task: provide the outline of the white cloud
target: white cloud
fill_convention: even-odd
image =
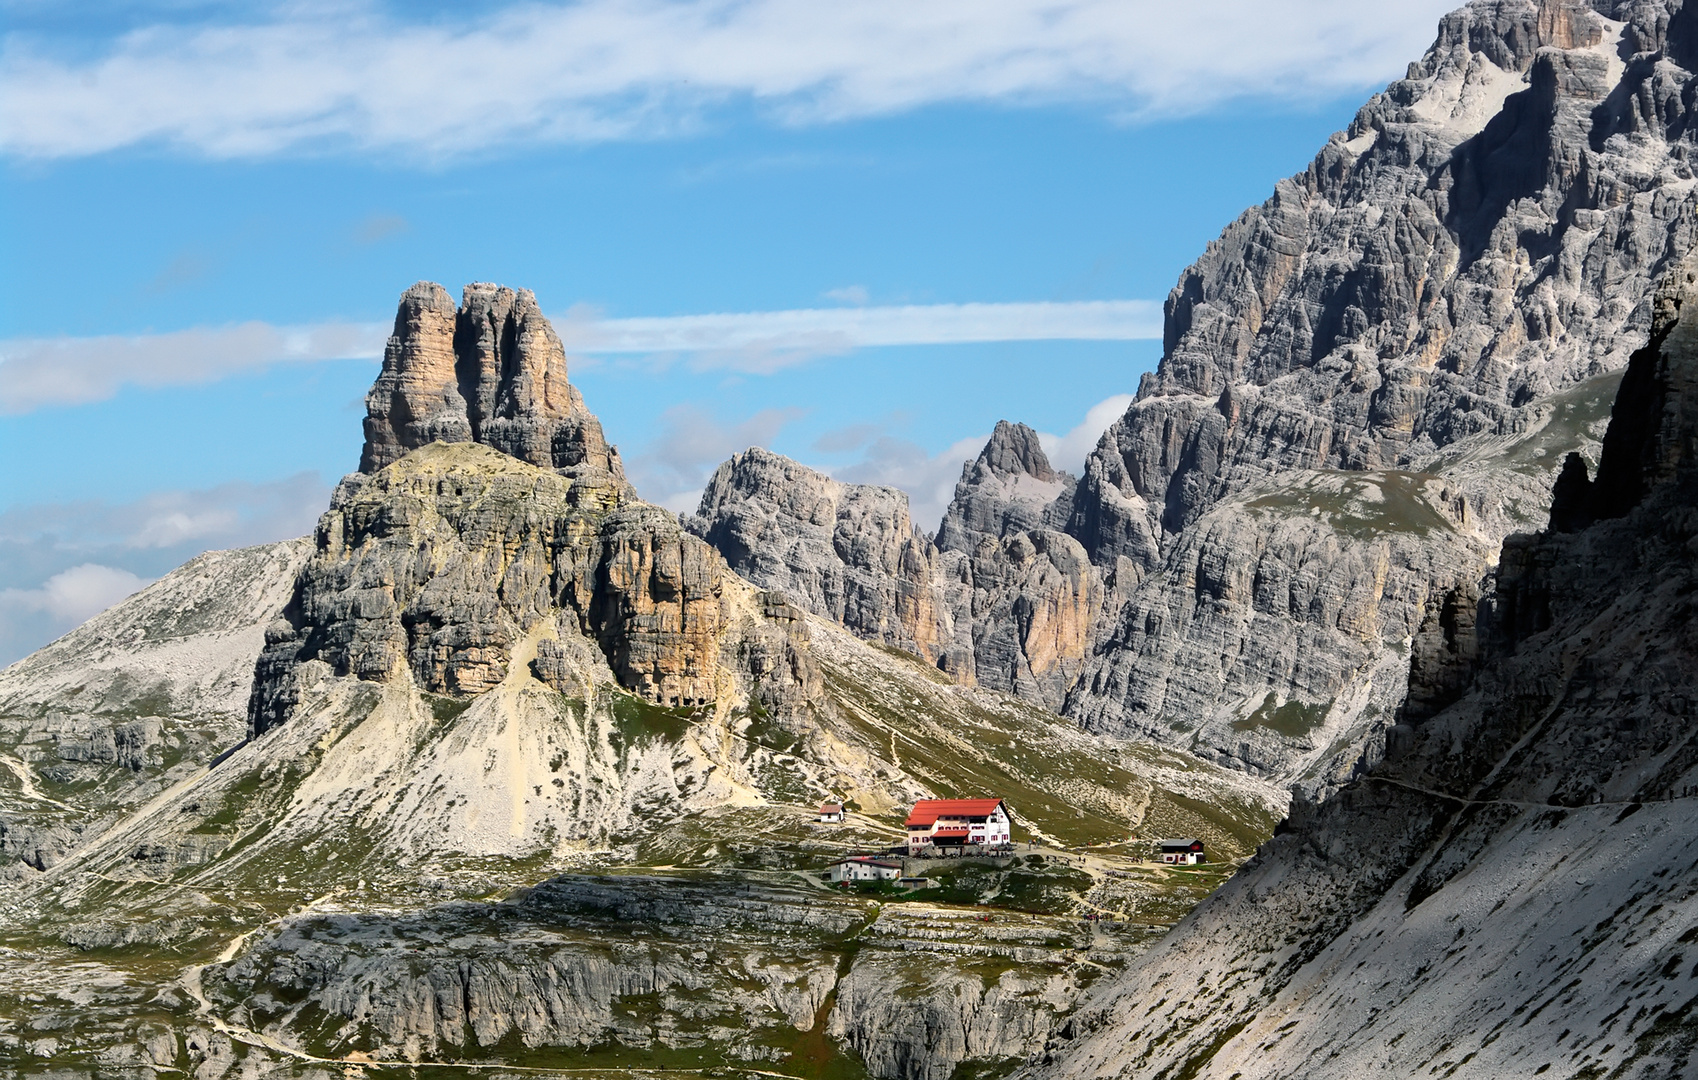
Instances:
[[[642,498],[680,513],[690,513],[698,508],[702,491],[713,470],[724,460],[753,446],[767,446],[785,426],[804,415],[801,409],[767,409],[736,423],[723,424],[701,408],[678,405],[662,415],[661,434],[627,461],[627,472]]]
[[[309,534],[328,503],[330,488],[314,473],[306,473],[269,483],[236,482],[201,490],[152,492],[126,504],[100,501],[13,506],[0,512],[0,666],[49,642],[122,597],[208,548],[232,548]]]
[[[959,440],[935,456],[916,443],[887,434],[872,437],[871,429],[883,430],[883,426],[857,425],[828,433],[815,443],[815,449],[826,453],[841,448],[854,449],[865,446],[861,459],[851,464],[823,469],[843,481],[898,487],[909,493],[912,521],[929,532],[937,531],[965,465],[978,457],[989,438],[989,432]],[[1062,436],[1038,434],[1053,467],[1078,475],[1085,459],[1108,426],[1121,416],[1134,398],[1128,393],[1103,399],[1088,410],[1083,421]]]
[[[1455,0],[1365,4],[1358,0],[1219,0],[1205,5],[1161,0],[866,0],[848,5],[788,0],[581,0],[575,3],[516,3],[477,18],[402,23],[373,14],[365,5],[282,5],[278,17],[242,25],[155,25],[127,33],[102,48],[12,35],[0,53],[0,149],[14,155],[66,158],[140,144],[162,144],[216,157],[262,156],[305,147],[401,148],[424,156],[459,155],[502,144],[650,137],[694,129],[717,108],[750,102],[780,123],[803,124],[880,115],[947,102],[1086,102],[1117,115],[1184,115],[1247,96],[1298,99],[1362,88],[1394,77],[1431,41],[1436,20]]]
[[[1135,398],[1130,394],[1117,394],[1098,402],[1087,411],[1084,421],[1062,436],[1039,432],[1039,438],[1052,467],[1079,475],[1084,462],[1107,428],[1124,414]]]
[[[607,319],[580,305],[553,320],[570,354],[654,354],[683,356],[693,369],[766,374],[821,356],[839,354],[859,347],[1039,340],[1135,340],[1161,337],[1161,305],[1145,299],[1083,302],[979,303],[821,309]],[[151,387],[205,383],[276,364],[381,356],[390,325],[378,323],[327,323],[292,327],[253,322],[225,328],[197,328],[161,334],[0,341],[0,414],[22,414],[45,406],[81,404],[110,398],[124,385]]]
[[[911,520],[929,533],[935,533],[953,496],[955,483],[961,478],[964,464],[978,457],[989,437],[987,433],[959,440],[937,455],[930,455],[918,444],[891,436],[885,436],[873,441],[860,461],[848,466],[827,470],[837,478],[851,483],[872,484],[897,487],[909,493]]]
[[[239,522],[239,516],[233,508],[216,508],[200,512],[168,511],[151,515],[128,540],[128,546],[139,548],[163,548],[189,541],[232,532]]]
[[[768,373],[820,356],[839,354],[863,347],[1049,340],[1146,340],[1162,338],[1162,305],[1145,299],[1104,301],[943,304],[813,309],[640,318],[594,319],[573,311],[556,323],[568,350],[591,354],[686,354],[692,369]]]
[[[868,289],[862,285],[857,284],[828,290],[821,294],[827,299],[834,300],[841,303],[856,305],[864,305],[868,303],[870,296]]]
[[[380,355],[389,328],[382,324],[327,323],[309,326],[273,326],[259,321],[221,328],[198,328],[166,333],[116,336],[0,340],[0,414],[21,414],[49,405],[74,405],[109,399],[124,385],[151,387],[205,383],[282,362],[305,362]]]
[[[0,589],[0,611],[7,610],[44,613],[57,622],[75,626],[146,586],[150,582],[126,570],[93,563],[84,563],[55,574],[37,589]]]

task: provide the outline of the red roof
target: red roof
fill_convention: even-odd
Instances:
[[[844,809],[842,803],[825,803],[820,806],[819,814],[837,814],[842,813]]]
[[[940,830],[930,835],[935,844],[952,840],[965,841],[970,837],[967,829],[952,829],[950,830]]]
[[[909,826],[932,826],[939,817],[984,818],[1004,803],[1000,798],[980,798],[976,799],[947,799],[921,800],[916,803],[905,823]]]

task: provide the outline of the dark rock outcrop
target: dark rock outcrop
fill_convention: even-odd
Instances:
[[[1690,389],[1698,375],[1698,309],[1681,312],[1693,277],[1683,268],[1657,302],[1652,347],[1634,358],[1640,385],[1624,384],[1611,418],[1600,474],[1642,478],[1637,501],[1585,528],[1510,537],[1478,627],[1465,626],[1470,598],[1458,593],[1439,605],[1425,669],[1439,653],[1477,664],[1478,673],[1419,710],[1414,694],[1393,755],[1320,806],[1302,805],[1245,870],[1081,1012],[1069,1043],[1056,1043],[1032,1076],[1338,1077],[1456,1071],[1481,1077],[1540,1074],[1693,1077],[1698,970],[1681,958],[1698,922],[1698,744],[1698,461],[1687,453],[1698,433]],[[1441,688],[1446,679],[1411,679]]]

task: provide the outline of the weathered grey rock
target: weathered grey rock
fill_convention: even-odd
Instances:
[[[1392,755],[1318,808],[1303,804],[1251,865],[1085,1008],[1030,1076],[1356,1077],[1372,1072],[1410,1076],[1458,1068],[1471,1075],[1535,1076],[1554,1070],[1637,1077],[1698,1075],[1690,1018],[1698,977],[1682,950],[1698,917],[1698,753],[1692,738],[1698,708],[1698,438],[1698,293],[1658,298],[1651,344],[1634,354],[1605,441],[1600,475],[1612,478],[1589,528],[1508,537],[1470,649],[1460,621],[1444,650],[1480,669],[1450,707],[1399,726]],[[1694,275],[1683,268],[1675,285],[1689,290]]]
[[[0,767],[11,792],[0,813],[0,879],[23,878],[57,863],[79,845],[94,840],[119,817],[201,768],[241,739],[255,661],[264,645],[264,626],[281,613],[311,546],[302,540],[231,551],[206,553],[41,650],[0,671]]]
[[[739,575],[787,595],[808,611],[832,619],[862,637],[909,650],[935,663],[958,680],[1014,693],[1052,709],[1059,709],[1117,595],[1115,580],[1094,567],[1078,542],[1058,529],[1068,520],[1074,479],[1052,469],[1033,429],[1002,421],[977,459],[967,464],[935,544],[912,527],[904,494],[894,489],[845,484],[757,447],[724,462],[706,488],[700,508],[686,524],[716,548]]]
[[[367,398],[366,440],[359,471],[373,474],[412,450],[436,442],[479,441],[525,462],[589,481],[591,485],[629,494],[616,450],[607,444],[598,420],[588,411],[578,390],[569,383],[563,345],[530,292],[484,283],[467,284],[458,310],[442,286],[421,281],[403,294],[381,372]]]
[[[937,534],[936,545],[942,550],[972,553],[983,538],[1000,539],[1019,532],[1062,528],[1069,519],[1075,478],[1052,468],[1035,431],[1025,425],[999,421],[977,460],[967,463]]]
[[[1108,430],[1071,493],[1024,426],[1001,423],[977,461],[968,464],[928,557],[939,636],[935,644],[847,616],[830,589],[848,563],[817,541],[806,558],[770,556],[807,529],[811,510],[785,493],[828,483],[789,462],[770,470],[755,528],[731,498],[711,494],[694,526],[738,565],[768,562],[762,582],[863,635],[917,651],[957,676],[1059,708],[1092,731],[1160,739],[1322,796],[1375,758],[1404,701],[1411,649],[1426,650],[1449,605],[1484,580],[1504,535],[1545,518],[1557,467],[1572,450],[1592,460],[1622,366],[1650,331],[1652,279],[1693,245],[1695,192],[1687,124],[1693,15],[1669,3],[1504,2],[1476,3],[1445,18],[1434,47],[1266,203],[1243,214],[1185,274],[1168,300],[1163,360],[1124,417]],[[1415,711],[1434,708],[1466,668],[1421,652]],[[887,595],[898,588],[890,568],[866,568]],[[926,593],[918,571],[899,578],[904,594]]]
[[[403,295],[382,371],[369,395],[362,472],[344,478],[317,530],[315,550],[284,613],[268,627],[249,708],[249,733],[260,734],[287,720],[320,663],[333,675],[380,681],[407,676],[424,692],[481,695],[505,680],[521,643],[535,676],[564,693],[594,679],[589,669],[607,667],[622,686],[660,705],[695,706],[719,700],[734,686],[799,706],[816,676],[788,638],[806,634],[794,619],[746,620],[733,615],[724,562],[668,513],[637,502],[595,418],[568,382],[561,343],[529,291],[470,284],[457,311],[439,285],[420,283]],[[845,550],[862,561],[878,561],[860,531],[853,530]],[[584,656],[584,640],[598,644],[602,657]],[[848,515],[857,522],[878,517],[876,509]],[[867,605],[855,596],[852,614]]]
[[[1597,433],[1582,403],[1599,400],[1650,328],[1652,282],[1693,244],[1687,9],[1657,2],[1582,4],[1476,2],[1444,19],[1436,45],[1266,203],[1243,214],[1186,273],[1168,299],[1163,361],[1087,462],[1067,527],[1100,566],[1130,558],[1146,575],[1069,696],[1066,711],[1095,731],[1170,732],[1211,756],[1325,789],[1390,722],[1374,681],[1449,591],[1482,578],[1503,535],[1544,518],[1555,469],[1571,449],[1595,459]],[[1347,599],[1345,637],[1335,605],[1274,604],[1286,626],[1256,618],[1253,634],[1236,633],[1246,609],[1223,599],[1207,565],[1265,568],[1268,557]],[[1334,470],[1369,481],[1389,500],[1401,486],[1418,501],[1367,535],[1295,538],[1305,511],[1335,517],[1332,505],[1298,499]],[[1326,738],[1352,732],[1342,751],[1319,763],[1315,748],[1261,724],[1245,746],[1217,716],[1267,699],[1337,713],[1341,700],[1359,703]],[[1287,504],[1278,513],[1247,514],[1258,498]],[[1306,555],[1317,543],[1337,549],[1318,563]],[[1279,591],[1251,578],[1252,593]],[[1422,527],[1436,513],[1447,526]]]
[[[721,464],[705,489],[698,512],[686,521],[687,527],[718,550],[734,573],[762,587],[783,593],[806,610],[835,621],[864,638],[905,649],[934,662],[942,658],[954,634],[948,611],[939,606],[934,580],[937,550],[916,530],[910,518],[906,494],[894,488],[842,483],[765,449],[753,448]]]
[[[729,576],[716,553],[659,508],[619,500],[617,492],[540,469],[477,443],[440,443],[419,449],[375,474],[346,480],[319,526],[315,553],[300,575],[294,600],[266,631],[267,646],[259,661],[250,712],[250,732],[259,734],[284,722],[299,700],[302,664],[323,663],[333,675],[380,681],[401,677],[432,693],[475,696],[505,680],[517,645],[546,625],[595,642],[620,684],[661,705],[696,705],[711,702],[738,679],[740,646],[724,586]],[[564,661],[573,646],[556,644],[538,653],[538,673],[557,687],[575,681]],[[764,675],[787,676],[793,668],[774,664]]]

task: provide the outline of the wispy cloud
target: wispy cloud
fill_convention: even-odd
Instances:
[[[388,325],[332,323],[290,327],[251,322],[229,327],[193,329],[157,334],[0,340],[0,414],[23,414],[45,406],[85,404],[110,398],[124,385],[151,387],[202,384],[279,363],[373,356],[380,354],[389,329]]]
[[[411,229],[411,223],[402,216],[390,214],[370,216],[353,229],[351,234],[355,242],[362,245],[373,245],[406,233]]]
[[[100,46],[13,34],[0,52],[0,149],[17,156],[84,156],[138,144],[162,144],[213,157],[263,156],[301,148],[399,148],[426,156],[459,155],[502,144],[650,137],[691,129],[726,105],[753,104],[779,123],[804,124],[888,114],[944,102],[1082,102],[1121,115],[1181,115],[1242,97],[1305,98],[1384,82],[1430,42],[1436,19],[1455,0],[1412,0],[1390,5],[1347,0],[1222,0],[1180,5],[1165,0],[931,0],[864,0],[849,5],[782,0],[582,0],[575,3],[516,3],[473,19],[400,22],[363,5],[281,5],[255,22],[142,27]]]
[[[1046,340],[1126,340],[1159,339],[1163,333],[1161,304],[1144,300],[950,304],[810,309],[647,318],[595,319],[571,313],[556,323],[569,351],[597,354],[686,354],[697,370],[727,369],[753,373],[772,371],[820,355],[837,354],[864,347]]]
[[[1090,408],[1081,423],[1062,435],[1039,432],[1040,442],[1053,467],[1079,475],[1087,457],[1096,446],[1107,428],[1124,414],[1135,398],[1130,394],[1118,394],[1105,399]]]
[[[1125,340],[1161,337],[1161,307],[1153,301],[1127,300],[1065,303],[983,303],[796,310],[601,320],[586,308],[576,308],[554,320],[570,354],[660,354],[683,357],[695,369],[769,373],[823,355],[837,354],[863,347],[1056,339]],[[23,414],[45,406],[82,404],[111,398],[123,385],[154,387],[205,383],[278,364],[380,356],[391,326],[381,323],[329,323],[293,327],[251,322],[229,327],[200,328],[150,335],[0,340],[0,414]]]
[[[909,494],[912,520],[930,532],[938,528],[966,464],[977,457],[988,440],[989,432],[956,441],[939,454],[931,454],[918,444],[891,433],[885,425],[856,425],[822,435],[813,448],[827,454],[841,449],[861,451],[858,460],[825,470],[845,481],[898,487]],[[1040,432],[1040,439],[1054,467],[1078,474],[1084,460],[1108,426],[1122,414],[1133,399],[1131,395],[1114,395],[1089,408],[1082,422],[1060,436]]]
[[[856,284],[825,291],[822,295],[826,298],[841,303],[856,305],[864,305],[868,303],[870,298],[868,289],[862,285]]]
[[[128,502],[87,501],[16,506],[0,511],[0,666],[52,640],[177,565],[207,549],[236,547],[308,534],[328,502],[330,486],[311,472],[272,482],[223,484],[209,489],[155,491]]]
[[[987,433],[958,440],[937,455],[930,454],[920,444],[892,435],[884,435],[872,441],[857,462],[827,470],[836,477],[847,482],[897,487],[908,493],[912,522],[929,533],[938,529],[966,463],[977,457],[990,437]]]
[[[148,581],[127,570],[86,562],[70,568],[52,576],[37,589],[0,589],[0,610],[15,615],[19,613],[41,613],[54,623],[73,627],[144,587]]]
[[[725,459],[752,446],[767,446],[785,427],[805,414],[797,408],[763,410],[741,421],[726,423],[695,406],[681,406],[668,410],[662,417],[660,434],[631,458],[627,466],[630,478],[642,497],[680,513],[695,511],[710,473]]]

